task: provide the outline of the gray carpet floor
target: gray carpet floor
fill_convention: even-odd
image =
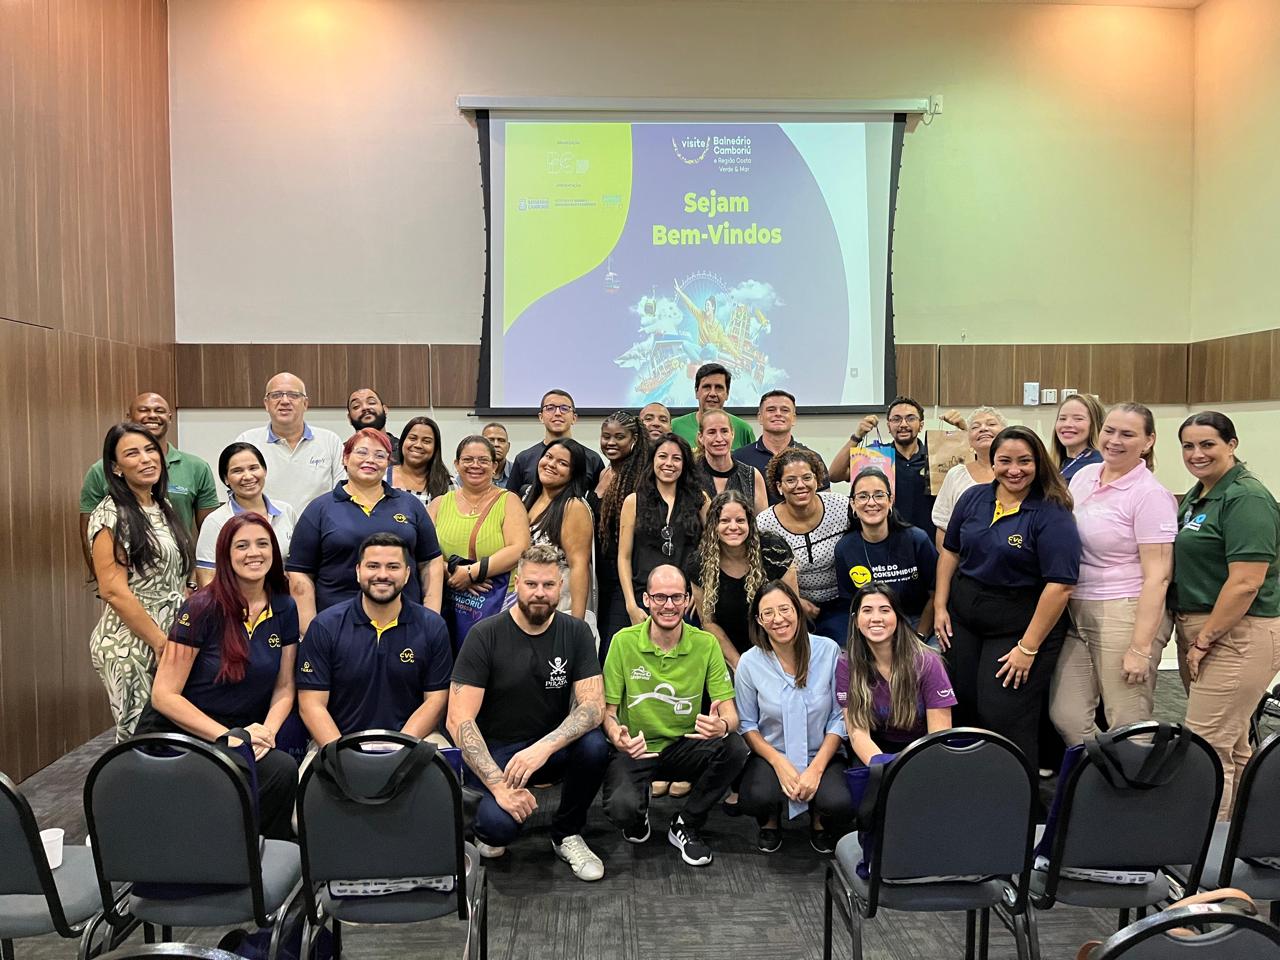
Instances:
[[[490,880],[490,956],[498,960],[557,957],[587,960],[714,960],[773,960],[821,955],[823,858],[809,849],[805,826],[786,831],[782,850],[769,856],[756,851],[754,825],[715,812],[706,829],[716,857],[708,868],[688,868],[665,839],[665,824],[678,803],[665,798],[653,802],[653,837],[646,846],[630,846],[606,821],[597,803],[584,836],[606,863],[605,880],[590,885],[577,880],[551,853],[547,824],[557,796],[554,788],[537,793],[540,809],[504,858],[487,862]],[[935,960],[963,955],[962,917],[882,912],[866,924],[864,941],[867,960]],[[66,828],[69,843],[84,842],[81,788],[90,765],[111,740],[104,733],[21,784],[42,825]],[[447,957],[460,955],[465,930],[455,918],[422,925],[345,929],[343,954],[353,960],[419,955]],[[1044,958],[1072,958],[1083,941],[1115,930],[1115,912],[1057,907],[1038,916]],[[76,945],[53,937],[19,942],[18,960],[50,960],[74,957]],[[1181,720],[1185,701],[1175,673],[1164,672],[1157,690],[1157,712],[1162,719]],[[991,954],[993,960],[1015,956],[1012,937],[993,919]],[[221,931],[197,931],[178,934],[194,942],[214,944]],[[838,925],[836,957],[850,956]],[[939,796],[939,815],[947,815],[945,796]]]

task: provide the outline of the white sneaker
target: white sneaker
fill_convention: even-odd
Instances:
[[[578,835],[567,836],[560,845],[552,841],[553,850],[560,859],[569,864],[575,875],[583,881],[597,881],[604,877],[604,866],[602,861],[588,846],[582,836]]]
[[[481,857],[485,859],[494,859],[502,857],[506,852],[506,846],[493,846],[480,841],[477,839],[474,844]]]

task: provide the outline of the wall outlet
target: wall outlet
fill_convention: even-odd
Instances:
[[[1078,392],[1076,388],[1072,388],[1064,387],[1061,391],[1063,400],[1067,399],[1066,398],[1077,394]]]
[[[1040,401],[1040,390],[1038,382],[1024,382],[1023,387],[1023,406],[1032,406],[1039,405]]]
[[[1051,388],[1043,388],[1041,391],[1041,403],[1046,404],[1056,404],[1058,401],[1058,390]]]
[[[944,96],[940,95],[934,95],[929,98],[929,111],[931,115],[935,116],[943,113],[944,105]]]

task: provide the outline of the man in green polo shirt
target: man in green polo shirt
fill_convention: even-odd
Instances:
[[[715,636],[683,622],[690,600],[689,580],[678,566],[660,565],[650,573],[643,599],[650,612],[649,619],[615,633],[604,665],[605,715],[603,728],[614,749],[605,775],[602,797],[605,813],[629,842],[639,844],[649,839],[649,786],[654,779],[694,783],[683,808],[671,821],[667,837],[689,865],[704,866],[712,861],[712,852],[699,833],[711,809],[742,769],[749,751],[737,731],[738,723],[733,684]],[[710,701],[709,713],[698,712],[705,694]]]
[[[685,439],[691,446],[696,448],[701,414],[707,410],[722,409],[728,400],[731,383],[731,373],[720,363],[707,363],[698,368],[695,375],[695,393],[698,403],[698,411],[678,417],[671,421],[671,431]],[[732,414],[728,414],[733,431],[732,450],[754,443],[755,437],[752,427],[744,420]]]
[[[135,397],[126,413],[126,419],[141,424],[166,453],[169,501],[179,516],[192,531],[193,541],[205,518],[219,506],[220,502],[212,471],[208,463],[195,455],[181,452],[165,439],[173,417],[173,409],[165,398],[154,392],[144,392]],[[108,492],[102,461],[98,460],[89,468],[84,479],[79,500],[82,551],[91,577],[93,570],[87,535],[90,514]]]

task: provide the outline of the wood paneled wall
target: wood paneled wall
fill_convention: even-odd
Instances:
[[[89,662],[88,636],[102,608],[87,580],[79,544],[77,497],[85,469],[101,454],[102,435],[139,391],[150,388],[172,399],[174,320],[168,129],[166,6],[161,0],[6,0],[0,4],[0,278],[0,378],[6,403],[0,476],[5,492],[0,543],[0,770],[22,779],[112,724],[102,687]]]
[[[1204,405],[1235,402],[1264,401],[1280,399],[1280,328],[1199,342],[1191,345],[1188,402],[1195,405]]]

